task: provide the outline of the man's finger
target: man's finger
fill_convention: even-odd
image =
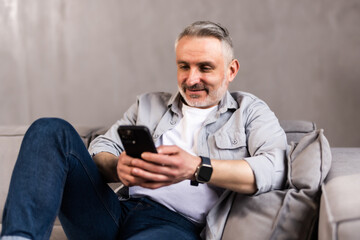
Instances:
[[[170,155],[177,154],[179,152],[179,148],[175,145],[162,145],[157,148],[158,153],[161,154]]]
[[[136,177],[150,181],[157,182],[164,182],[172,180],[168,176],[161,174],[152,173],[139,168],[133,168],[131,172],[132,175]]]
[[[142,187],[152,189],[156,189],[161,187],[168,186],[172,184],[171,182],[145,182],[139,185]]]

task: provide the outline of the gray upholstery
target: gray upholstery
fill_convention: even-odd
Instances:
[[[360,148],[332,148],[332,155],[333,157],[332,166],[323,186],[322,187],[322,192],[320,208],[319,229],[319,240],[336,239],[358,239],[360,235]]]
[[[327,182],[333,179],[341,176],[348,175],[356,174],[360,173],[360,153],[359,148],[332,148],[332,154],[333,158],[332,163],[332,167],[325,181]]]
[[[289,152],[287,160],[288,164],[287,187],[283,190],[272,191],[256,196],[248,196],[241,194],[237,194],[227,221],[223,236],[224,240],[242,239],[311,239],[316,222],[319,209],[319,205],[320,187],[330,169],[331,163],[331,153],[329,144],[323,133],[323,130],[318,130],[307,134],[297,144],[293,144]]]
[[[15,127],[0,127],[0,184],[0,213],[2,217],[3,207],[5,202],[10,181],[12,171],[14,167],[16,159],[21,143],[24,134],[27,128],[26,126],[19,126]]]
[[[302,120],[281,120],[280,123],[281,127],[283,128],[286,133],[287,137],[287,140],[289,144],[292,142],[299,142],[300,139],[307,133],[314,131],[316,128],[316,124],[313,122]]]
[[[344,205],[340,196],[346,196],[351,199],[359,196],[359,191],[352,190],[360,185],[357,179],[352,176],[360,172],[360,148],[332,148],[333,161],[330,171],[326,180],[326,184],[322,188],[326,197],[326,201],[322,196],[321,205],[321,212],[319,222],[319,239],[350,239],[349,237],[360,235],[360,230],[359,223],[351,219],[354,215],[354,211],[349,211],[352,209],[359,209],[359,199],[355,202],[348,202]],[[0,126],[0,214],[2,214],[3,208],[9,185],[11,173],[14,166],[21,142],[27,126],[8,126],[4,127]],[[287,134],[289,142],[297,142],[307,133],[315,130],[315,123],[304,121],[280,121],[281,126],[283,127]],[[104,129],[84,127],[76,127],[86,146],[92,138],[98,134],[104,132]],[[51,239],[66,239],[60,224],[57,222],[54,227]],[[346,185],[354,186],[352,188],[342,188]],[[266,202],[270,210],[272,205]],[[336,238],[334,237],[333,233],[338,233]],[[344,219],[347,219],[345,225]]]
[[[360,174],[359,174],[341,176],[330,180],[327,184],[322,187],[323,194],[322,194],[320,214],[319,232],[324,233],[318,237],[322,240],[333,239],[359,239],[360,235]]]

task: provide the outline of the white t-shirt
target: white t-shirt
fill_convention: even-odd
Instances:
[[[153,190],[144,188],[137,186],[130,188],[130,195],[133,197],[139,197],[146,196],[164,205],[170,209],[184,216],[193,221],[201,224],[205,222],[206,215],[213,206],[219,197],[218,193],[212,188],[209,187],[208,184],[200,184],[197,186],[191,186],[189,180],[184,180],[184,181],[168,186]],[[182,109],[183,117],[175,127],[171,130],[166,132],[156,143],[157,146],[164,145],[176,145],[193,155],[197,155],[197,149],[198,135],[205,121],[211,114],[215,114],[217,106],[206,109],[202,109],[186,106],[188,105],[183,104]]]

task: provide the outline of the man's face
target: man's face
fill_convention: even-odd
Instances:
[[[180,39],[176,48],[177,75],[179,91],[186,102],[189,106],[201,108],[207,108],[217,105],[227,91],[229,83],[233,80],[237,72],[234,74],[231,62],[229,66],[225,66],[225,60],[223,54],[223,49],[221,41],[216,38],[210,37],[189,37],[187,36]]]

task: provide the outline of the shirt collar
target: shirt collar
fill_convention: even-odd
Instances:
[[[231,109],[237,109],[239,107],[237,102],[233,97],[229,91],[227,91],[225,95],[221,101],[220,100],[219,107],[219,112],[222,113],[223,113]]]
[[[168,104],[168,108],[171,108],[171,110],[179,115],[183,114],[181,112],[182,103],[183,104],[181,100],[182,98],[180,93],[179,91],[172,95],[173,96],[169,99]]]

